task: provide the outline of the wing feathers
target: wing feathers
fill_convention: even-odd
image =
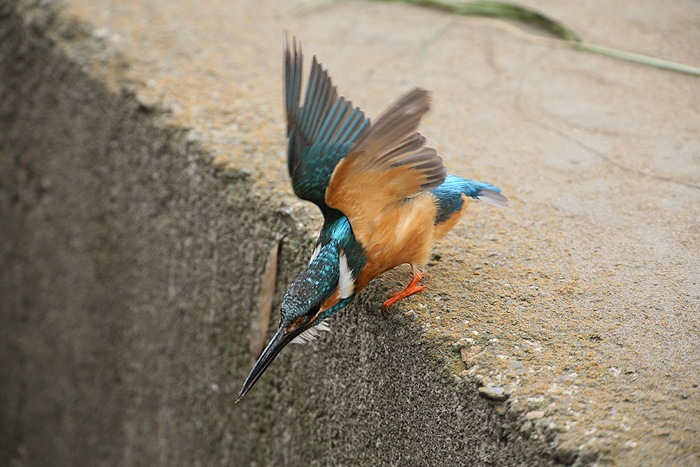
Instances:
[[[397,158],[401,157],[402,154],[420,150],[425,145],[425,139],[419,132],[414,132],[413,134],[406,138],[398,145],[379,158],[379,162],[382,164],[391,164],[395,162]]]
[[[356,171],[387,170],[393,167],[406,166],[417,171],[406,176],[413,177],[426,177],[419,185],[424,189],[432,188],[440,185],[446,176],[442,159],[433,148],[425,147],[425,139],[417,130],[421,118],[429,109],[429,99],[427,91],[417,88],[410,91],[395,102],[384,113],[358,141],[348,159],[355,158]],[[408,193],[407,196],[415,193]]]
[[[295,193],[301,198],[314,202],[325,212],[325,192],[332,174],[339,160],[349,153],[354,139],[360,137],[365,129],[369,127],[369,121],[361,110],[354,108],[351,102],[339,96],[328,74],[314,56],[304,95],[303,106],[300,107],[302,74],[302,54],[295,38],[285,51],[285,99],[289,137],[288,156],[288,167]]]
[[[428,93],[421,89],[414,89],[400,98],[366,131],[359,136],[351,153],[338,163],[326,191],[326,202],[328,206],[338,209],[348,217],[356,236],[362,241],[370,237],[375,224],[387,211],[387,207],[419,193],[439,186],[445,180],[446,172],[442,160],[434,148],[426,147],[424,138],[417,130],[421,117],[429,108]]]
[[[293,38],[292,52],[287,45],[285,52],[285,103],[287,118],[287,130],[288,134],[297,124],[299,108],[301,88],[303,58],[300,51],[297,47],[296,38]],[[291,176],[301,160],[301,151],[290,149],[288,159],[288,171]]]
[[[346,119],[333,142],[335,143],[345,141],[351,141],[358,136],[363,129],[359,124],[364,121],[364,113],[358,108],[354,108],[349,114]]]
[[[372,126],[363,139],[357,142],[354,152],[364,152],[373,154],[377,160],[381,160],[381,156],[388,154],[407,138],[411,138],[416,131],[421,118],[429,109],[429,98],[426,90],[415,88],[400,98],[383,113]]]
[[[358,108],[354,108],[351,102],[342,97],[338,98],[336,87],[332,83],[327,71],[323,69],[314,55],[312,60],[311,71],[305,94],[304,104],[298,112],[298,121],[296,127],[299,133],[308,145],[323,143],[342,143],[347,142],[358,136],[367,124],[363,112]]]
[[[363,112],[358,108],[353,108],[351,103],[342,97],[338,98],[336,87],[332,85],[331,80],[326,70],[323,70],[314,56],[312,64],[311,74],[307,88],[305,102],[300,112],[300,125],[304,138],[310,143],[340,143],[352,140],[358,136],[364,128],[365,117]]]
[[[293,54],[287,46],[285,53],[285,97],[288,131],[296,124],[299,107],[301,87],[302,69],[303,60],[300,52],[297,48],[296,40],[294,37],[293,42]]]
[[[328,137],[338,124],[343,116],[343,113],[339,111],[342,107],[345,101],[342,97],[340,99],[336,100],[333,106],[324,122],[323,126],[322,126],[318,136],[320,141],[328,141]],[[333,91],[337,92],[334,86]]]

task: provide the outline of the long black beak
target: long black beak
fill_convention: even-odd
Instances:
[[[239,394],[234,403],[240,402],[283,348],[304,330],[305,326],[288,333],[285,333],[284,325],[280,327],[263,351],[244,382]]]

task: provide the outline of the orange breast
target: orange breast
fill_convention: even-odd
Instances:
[[[376,218],[368,240],[364,245],[367,258],[367,263],[356,283],[356,292],[361,289],[374,278],[391,269],[402,264],[413,264],[423,267],[428,261],[431,249],[435,239],[435,229],[434,222],[437,206],[434,196],[430,193],[423,193],[417,196],[400,202],[387,208]]]

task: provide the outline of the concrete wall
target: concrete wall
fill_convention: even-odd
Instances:
[[[82,34],[47,7],[0,2],[0,335],[0,465],[22,465],[247,465],[394,464],[398,465],[551,464],[542,442],[523,439],[505,409],[479,398],[472,382],[455,383],[420,341],[416,326],[407,319],[381,319],[377,314],[375,288],[332,323],[332,337],[285,352],[241,405],[231,403],[254,358],[247,347],[258,303],[259,284],[268,253],[282,235],[277,298],[307,258],[310,238],[271,193],[262,193],[244,172],[216,175],[209,157],[183,130],[162,125],[159,113],[143,106],[128,92],[111,90],[76,56],[68,56],[59,45]]]

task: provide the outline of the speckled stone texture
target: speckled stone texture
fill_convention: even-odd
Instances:
[[[573,51],[509,23],[481,18],[450,19],[440,12],[376,2],[91,0],[0,2],[0,465],[546,465],[550,464],[691,465],[699,464],[700,214],[700,80]],[[259,295],[270,251],[280,245],[274,306],[309,256],[319,213],[292,195],[286,175],[281,87],[284,30],[300,37],[308,57],[317,54],[343,93],[374,118],[395,97],[415,85],[432,90],[433,108],[421,130],[444,157],[450,172],[502,186],[512,205],[501,212],[474,202],[464,220],[437,246],[423,282],[431,288],[399,304],[395,317],[383,319],[378,310],[388,294],[407,285],[409,270],[396,270],[372,284],[315,344],[287,348],[241,404],[231,403],[255,358],[248,349],[259,340]],[[527,3],[562,20],[592,41],[691,64],[700,64],[700,9],[696,1],[532,1]]]
[[[260,193],[241,175],[216,176],[204,150],[188,142],[184,131],[158,124],[158,117],[128,95],[110,92],[51,42],[58,25],[49,18],[46,28],[26,25],[27,16],[4,13],[2,19],[2,143],[0,199],[2,210],[2,279],[0,418],[0,464],[7,465],[230,465],[379,464],[550,463],[545,450],[502,426],[507,419],[478,397],[472,384],[455,385],[441,366],[427,357],[410,324],[380,319],[369,297],[334,323],[333,339],[287,351],[244,403],[234,406],[232,400],[252,360],[248,350],[248,331],[266,255],[279,233],[285,233],[278,286],[284,287],[302,263],[311,243],[270,193]]]

